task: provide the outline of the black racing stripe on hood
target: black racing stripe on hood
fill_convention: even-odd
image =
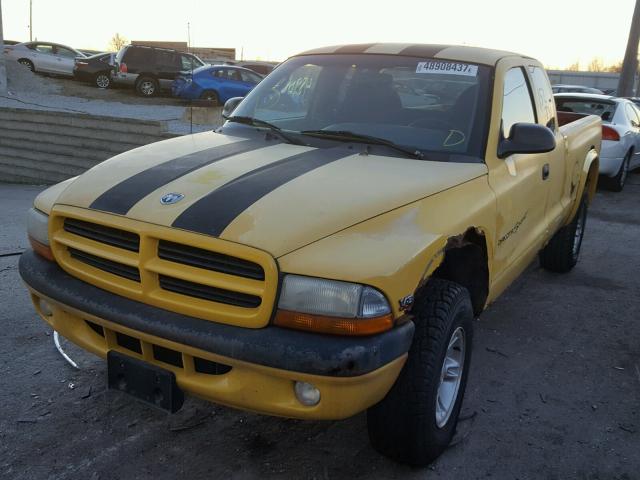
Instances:
[[[316,149],[298,154],[259,168],[243,175],[225,184],[199,200],[177,217],[171,226],[210,235],[219,236],[236,217],[264,196],[288,182],[318,168],[345,157],[353,155],[353,151],[343,148],[332,148],[330,149]]]
[[[366,44],[359,44],[345,45],[337,49],[332,53],[349,54],[353,54],[362,53],[377,44],[375,43],[368,43]]]
[[[440,52],[445,49],[450,47],[450,45],[413,45],[405,48],[399,52],[399,55],[413,56],[417,57],[432,58],[436,56]]]
[[[89,207],[93,209],[124,215],[139,201],[149,194],[166,184],[195,170],[223,159],[264,147],[265,143],[261,141],[249,140],[242,140],[235,142],[218,146],[196,152],[167,161],[136,174],[119,183],[99,196]]]

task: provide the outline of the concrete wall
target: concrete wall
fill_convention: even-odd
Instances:
[[[33,184],[52,184],[82,173],[100,162],[125,151],[150,143],[176,136],[166,133],[166,126],[164,122],[117,118],[72,113],[10,108],[0,108],[0,182],[28,183]]]
[[[579,85],[596,88],[603,90],[612,89],[617,89],[620,74],[616,73],[594,72],[573,71],[551,70],[547,71],[552,84],[560,84]],[[638,80],[636,77],[636,89]]]

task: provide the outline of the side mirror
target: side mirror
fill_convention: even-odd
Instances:
[[[225,120],[228,119],[243,99],[245,97],[233,97],[226,101],[223,107],[222,116]]]
[[[519,153],[542,153],[554,150],[556,146],[555,135],[550,129],[542,125],[527,123],[515,123],[512,127],[508,138],[502,138],[499,143],[497,153],[499,158],[505,158],[512,154]]]

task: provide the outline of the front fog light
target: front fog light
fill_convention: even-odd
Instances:
[[[297,398],[299,402],[306,406],[314,406],[318,404],[320,400],[320,393],[319,389],[312,384],[305,382],[300,381],[296,381],[294,386],[294,390]]]

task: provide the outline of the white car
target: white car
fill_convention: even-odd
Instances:
[[[35,72],[51,73],[60,75],[73,76],[73,70],[76,57],[87,57],[83,53],[68,46],[47,42],[37,42],[26,42],[13,45],[5,45],[4,52],[8,58],[13,59],[26,66]]]
[[[601,184],[613,191],[622,191],[627,177],[628,171],[640,167],[640,109],[630,100],[606,95],[574,93],[554,94],[557,110],[561,112],[569,112],[583,114],[591,114],[600,116],[603,123],[602,136],[602,147],[600,157],[600,164]]]

